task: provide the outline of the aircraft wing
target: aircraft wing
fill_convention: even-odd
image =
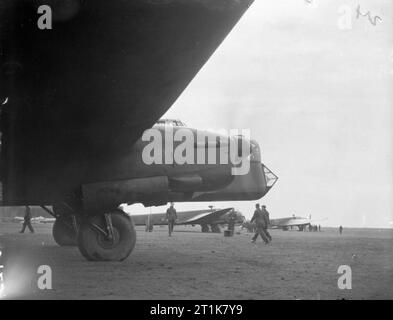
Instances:
[[[38,15],[34,5],[41,2],[33,0],[12,0],[4,3],[0,8],[1,55],[0,62],[3,68],[0,86],[2,101],[7,97],[15,94],[27,104],[24,117],[27,133],[48,143],[56,137],[73,137],[73,143],[83,143],[91,149],[120,150],[139,138],[144,130],[151,127],[170,107],[214,52],[250,5],[253,0],[179,0],[161,1],[139,0],[128,1],[120,0],[104,0],[84,1],[77,14],[65,21],[56,21],[56,0],[46,0],[45,4],[53,5],[53,30],[40,30],[37,26]],[[62,2],[80,1],[70,0]]]
[[[328,220],[326,218],[315,220],[311,220],[311,218],[307,218],[295,216],[296,217],[290,217],[274,219],[270,219],[270,228],[284,228],[298,226],[303,226],[316,223],[316,222]]]
[[[311,220],[307,218],[293,217],[289,217],[287,218],[271,219],[270,222],[270,226],[274,228],[278,228],[295,226],[306,225],[312,222],[311,221]]]
[[[197,224],[212,224],[216,223],[226,214],[230,212],[234,208],[225,208],[227,209],[222,209],[211,212],[202,213],[195,216],[191,217],[186,220],[182,220],[177,223],[178,224],[192,224],[190,225]]]
[[[167,0],[163,1],[141,0],[96,0],[92,1],[70,0],[4,0],[0,6],[0,103],[5,103],[2,107],[2,181],[7,187],[5,202],[14,204],[27,197],[22,190],[35,190],[34,181],[48,181],[48,187],[43,192],[49,194],[55,189],[65,193],[72,186],[92,175],[92,162],[109,162],[114,153],[127,153],[131,145],[167,111],[210,57],[254,0]],[[53,25],[51,30],[39,30],[37,9],[40,4],[50,5],[53,12]]]

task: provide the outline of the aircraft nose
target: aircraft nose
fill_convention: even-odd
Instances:
[[[264,173],[266,184],[267,191],[269,191],[274,185],[277,181],[278,180],[278,176],[276,175],[268,168],[263,164],[261,163],[262,168]]]
[[[241,135],[237,136],[234,137],[234,138],[236,142],[235,144],[237,147],[237,155],[241,158],[245,158],[249,156],[251,154],[252,150],[252,145],[250,140]]]
[[[261,150],[259,144],[256,140],[252,139],[249,139],[241,135],[233,137],[237,139],[236,144],[238,149],[237,151],[238,156],[242,159],[244,159],[249,158],[250,162],[256,162],[260,163],[261,161]]]
[[[260,163],[261,161],[261,154],[260,147],[257,141],[253,140],[250,141],[251,147],[251,154],[250,161],[252,162],[256,162]]]

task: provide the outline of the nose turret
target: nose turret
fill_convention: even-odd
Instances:
[[[268,168],[263,164],[261,163],[262,168],[264,173],[266,184],[266,193],[272,188],[277,181],[278,180],[278,176],[277,176]]]

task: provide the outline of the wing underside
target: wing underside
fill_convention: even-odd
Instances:
[[[212,224],[216,223],[221,220],[223,216],[230,212],[234,208],[228,208],[224,209],[218,210],[211,212],[203,213],[199,215],[190,218],[181,222],[181,224]]]
[[[41,197],[33,192],[39,188],[48,198],[54,190],[64,191],[83,180],[94,166],[94,162],[106,161],[115,154],[126,152],[146,128],[151,127],[171,106],[227,35],[253,0],[168,0],[164,1],[138,0],[98,0],[90,1],[70,0],[64,1],[46,0],[46,4],[53,5],[53,30],[40,30],[37,26],[37,6],[40,0],[2,0],[0,7],[0,98],[8,103],[2,107],[1,128],[1,176],[6,203],[18,203],[18,199]],[[57,3],[78,3],[72,15]],[[37,188],[36,181],[46,181],[46,185]]]
[[[310,223],[310,220],[305,218],[283,218],[279,219],[275,219],[271,220],[271,226],[274,227],[279,228],[286,227],[301,226],[306,225]]]

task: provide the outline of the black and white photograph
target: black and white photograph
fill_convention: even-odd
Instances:
[[[0,304],[5,300],[143,300],[142,311],[146,318],[204,316],[241,317],[249,313],[247,302],[265,300],[393,300],[393,0],[0,0]]]

